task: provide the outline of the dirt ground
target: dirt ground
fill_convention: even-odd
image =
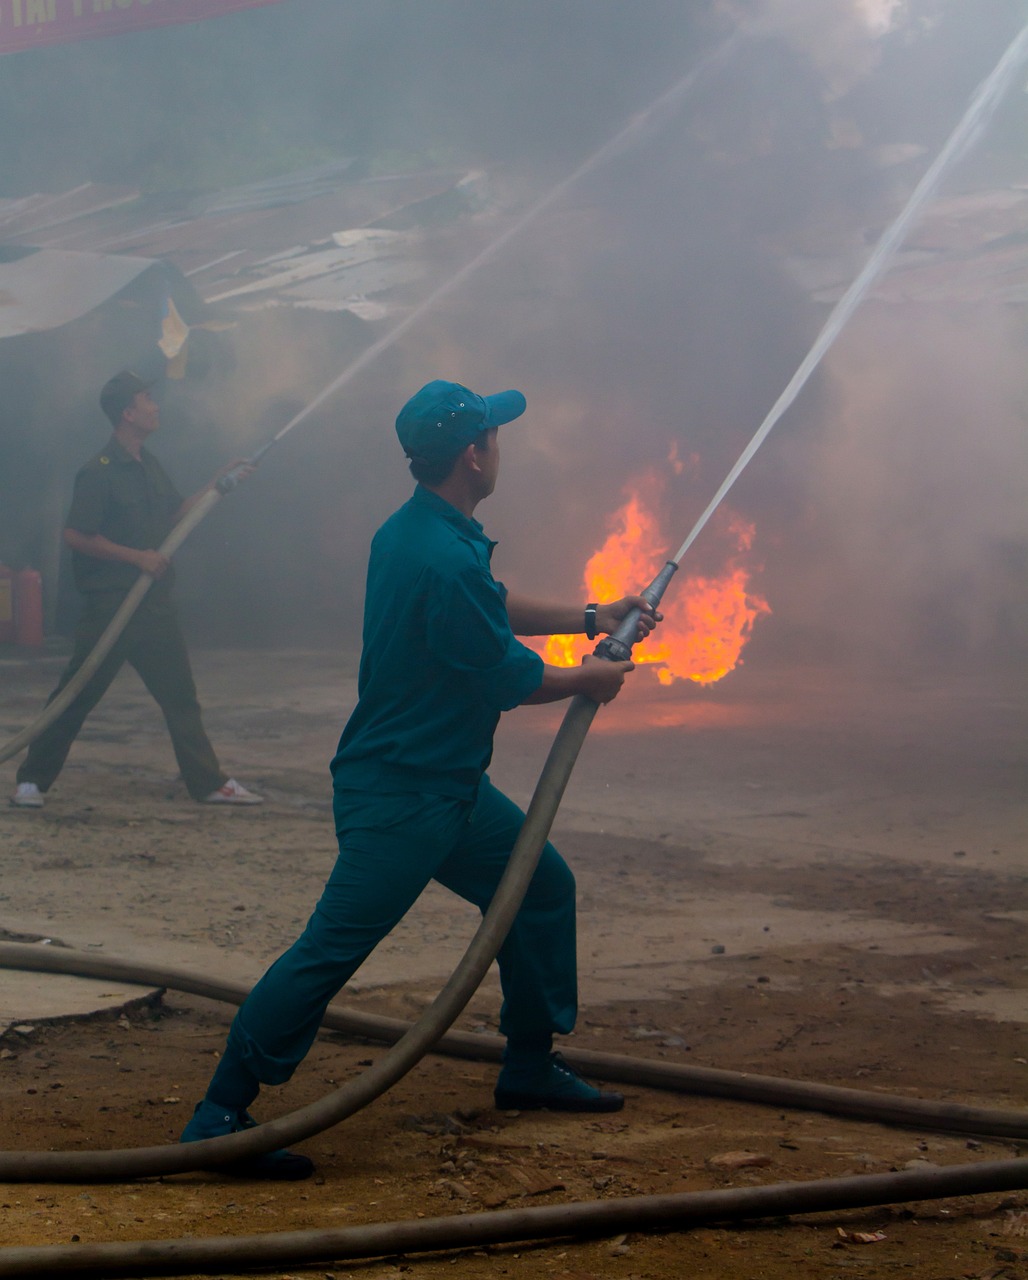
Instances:
[[[807,672],[769,675],[742,668],[714,689],[660,688],[648,673],[596,718],[554,830],[580,885],[581,1017],[572,1043],[588,1048],[990,1107],[1024,1108],[1028,1091],[1028,910],[1025,691],[983,681],[886,683]],[[133,675],[123,675],[85,730],[42,812],[0,811],[0,932],[252,980],[300,929],[334,857],[326,764],[354,695],[353,659],[320,652],[206,652],[193,654],[208,727],[227,769],[268,797],[261,809],[224,811],[192,805],[181,788],[159,716]],[[311,1182],[273,1185],[198,1175],[102,1186],[9,1184],[0,1188],[4,1246],[282,1231],[886,1171],[1028,1154],[1028,1144],[894,1129],[832,1117],[629,1087],[623,1113],[596,1117],[497,1113],[492,1107],[493,1066],[431,1057],[364,1113],[303,1145],[319,1167]],[[1028,1280],[1028,1191],[661,1233],[617,1232],[606,1237],[270,1270],[272,1277],[512,1276],[530,1280],[732,1280],[912,1276],[922,1280]],[[212,1070],[232,1009],[172,992],[148,999],[112,984],[0,972],[0,1144],[7,1149],[120,1147],[174,1141]],[[341,1004],[413,1018],[448,976],[477,923],[470,908],[434,888],[364,967]],[[266,1092],[254,1109],[264,1119],[322,1096],[382,1050],[325,1034],[290,1085]],[[561,714],[541,707],[504,718],[492,777],[526,803]],[[34,716],[59,671],[59,660],[0,658],[0,736],[4,741]],[[457,1026],[496,1029],[497,985],[490,975]],[[0,771],[1,785],[13,785],[14,761]]]

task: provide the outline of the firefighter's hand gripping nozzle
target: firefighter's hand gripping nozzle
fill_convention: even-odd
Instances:
[[[217,492],[223,497],[234,490],[242,479],[251,473],[254,463],[250,460],[245,460],[235,466],[217,479],[214,486]]]
[[[273,439],[256,451],[251,457],[241,460],[235,464],[216,480],[214,487],[222,497],[233,491],[242,480],[253,474],[265,454],[272,448],[277,441]]]
[[[636,641],[639,619],[641,611],[637,607],[628,613],[617,630],[601,640],[594,650],[594,655],[613,661],[627,661],[631,659],[633,645]],[[679,566],[673,561],[668,561],[649,586],[639,593],[655,610],[660,601],[673,575]]]

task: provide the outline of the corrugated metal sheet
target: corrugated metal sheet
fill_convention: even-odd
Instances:
[[[342,159],[312,169],[200,197],[144,197],[129,189],[87,184],[65,193],[0,201],[0,241],[98,258],[106,254],[119,261],[166,261],[188,277],[200,298],[228,314],[279,306],[348,311],[370,322],[405,310],[411,287],[427,270],[424,245],[434,226],[490,205],[484,175],[448,170],[365,178],[352,177],[352,161]],[[972,192],[934,202],[872,295],[882,301],[935,303],[991,299],[1017,306],[1028,304],[1028,185],[1015,183],[1005,187]],[[813,226],[782,250],[786,267],[815,302],[836,302],[860,269],[877,234],[869,230],[864,244],[849,254],[809,252],[810,242],[831,242],[833,228]],[[0,264],[0,283],[12,300],[0,308],[8,323],[0,335],[47,323],[50,315],[80,315],[84,298],[101,294],[127,268],[97,265],[91,278],[84,264],[67,279],[72,298],[29,297],[27,275],[2,284],[7,267]],[[65,290],[66,280],[57,271],[45,272],[48,292]]]
[[[880,302],[925,304],[997,302],[1015,306],[1028,305],[1028,186],[1013,183],[1010,187],[967,193],[935,202],[909,236],[903,249],[897,254],[888,273],[874,286],[871,296]],[[868,234],[865,255],[788,255],[785,260],[789,273],[816,302],[830,304],[836,303],[863,266],[875,236]]]
[[[404,306],[396,292],[422,276],[422,223],[450,218],[482,204],[483,176],[452,170],[358,179],[348,177],[352,161],[342,161],[200,198],[142,197],[125,190],[90,184],[60,195],[0,202],[0,241],[48,249],[158,259],[171,263],[187,276],[202,299],[233,311],[276,305],[351,311],[369,320]]]
[[[112,256],[56,250],[41,250],[10,261],[0,261],[0,339],[58,328],[81,317],[104,303],[155,263],[149,259],[126,256]]]
[[[0,199],[0,241],[14,241],[37,234],[49,231],[66,223],[137,201],[140,193],[135,189],[104,186],[93,183],[86,183],[65,192],[53,194],[37,194],[15,199]]]

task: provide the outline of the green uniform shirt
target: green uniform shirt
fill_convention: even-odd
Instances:
[[[492,577],[489,564],[494,545],[479,525],[420,484],[410,500],[379,529],[372,542],[367,581],[358,703],[344,730],[331,768],[337,789],[390,792],[413,791],[471,799],[491,758],[493,737],[501,712],[522,703],[543,681],[543,660],[514,637],[506,612],[506,588]]]
[[[137,462],[113,435],[103,450],[87,462],[77,474],[66,526],[86,535],[99,534],[117,544],[141,550],[158,548],[173,528],[173,517],[184,501],[156,458],[144,448]],[[84,593],[129,590],[140,574],[134,565],[109,561],[75,552],[72,559],[76,586]],[[170,568],[152,587],[150,594],[166,595],[171,587],[174,570]]]

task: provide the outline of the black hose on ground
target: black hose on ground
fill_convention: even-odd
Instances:
[[[523,1241],[606,1236],[625,1230],[680,1230],[697,1225],[840,1210],[1028,1188],[1028,1158],[882,1174],[743,1188],[615,1199],[329,1229],[201,1239],[190,1237],[159,1241],[0,1248],[0,1277],[56,1276],[70,1274],[112,1276],[215,1274],[263,1269],[273,1265],[300,1265],[431,1251],[436,1252]]]
[[[262,1268],[276,1261],[294,1263],[455,1248],[507,1241],[607,1234],[617,1229],[680,1228],[689,1224],[1028,1188],[1028,1160],[1021,1159],[907,1173],[665,1197],[648,1197],[324,1231],[277,1233],[266,1236],[0,1249],[0,1276],[79,1274],[177,1274]],[[17,1152],[0,1154],[0,1181],[96,1181],[208,1168],[297,1142],[338,1122],[381,1094],[438,1043],[479,984],[509,928],[532,874],[597,705],[580,697],[572,703],[552,747],[502,883],[463,960],[432,1006],[413,1027],[331,1011],[325,1025],[398,1041],[373,1068],[338,1091],[301,1110],[242,1133],[202,1142],[109,1152]],[[598,1077],[830,1111],[896,1123],[1028,1137],[1028,1123],[1015,1113],[929,1103],[725,1072],[668,1065],[572,1050],[571,1060]],[[8,967],[66,969],[71,958],[91,976],[115,976],[106,957],[76,956],[65,948],[7,945],[0,949]],[[160,970],[129,966],[137,979],[224,999],[224,985]],[[496,1056],[499,1044],[484,1037],[450,1034],[447,1047],[471,1056]],[[236,986],[230,998],[237,1000],[246,994]]]
[[[167,1274],[267,1266],[272,1261],[300,1262],[583,1234],[605,1234],[618,1228],[676,1227],[700,1221],[716,1221],[1028,1187],[1028,1159],[914,1173],[778,1185],[765,1188],[612,1201],[357,1228],[202,1241],[193,1239],[85,1246],[0,1249],[0,1276],[78,1274]],[[310,1106],[242,1133],[195,1143],[106,1152],[17,1152],[0,1154],[0,1181],[94,1181],[206,1169],[294,1143],[334,1125],[383,1093],[439,1042],[477,988],[508,931],[530,881],[578,753],[597,708],[589,699],[573,699],[549,754],[503,880],[465,956],[435,1001],[415,1025],[401,1032],[394,1024],[387,1040],[401,1036],[381,1060],[359,1078]],[[823,1110],[898,1123],[1015,1136],[1028,1136],[1028,1126],[1018,1114],[884,1098],[853,1091],[694,1068],[669,1068],[665,1065],[574,1050],[570,1058],[596,1076]],[[29,947],[9,967],[63,968],[62,949]],[[160,985],[176,985],[222,999],[215,985],[201,979],[162,981]],[[480,1038],[455,1035],[447,1039],[483,1057]],[[89,955],[80,969],[109,962]],[[339,1025],[339,1013],[325,1023]]]
[[[1028,1113],[1018,1111],[904,1097],[856,1089],[579,1049],[569,1044],[562,1047],[563,1056],[574,1066],[594,1079],[705,1096],[835,1114],[861,1120],[934,1131],[1013,1139],[1028,1140]],[[0,968],[66,974],[164,988],[240,1005],[250,990],[245,984],[213,979],[170,966],[159,966],[48,945],[0,943]],[[411,1029],[407,1021],[332,1006],[326,1011],[323,1028],[393,1045]],[[504,1041],[497,1035],[449,1031],[437,1040],[432,1052],[473,1060],[500,1062]],[[0,1154],[0,1178],[4,1172],[4,1156]]]

